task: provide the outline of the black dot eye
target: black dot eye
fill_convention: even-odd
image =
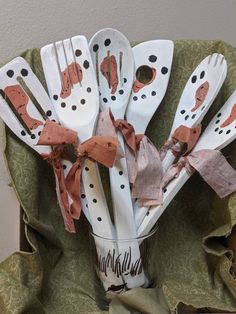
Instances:
[[[107,101],[107,98],[103,98],[103,102],[106,103],[107,103],[108,99]]]
[[[25,77],[26,76],[28,75],[28,70],[26,69],[22,69],[21,71],[21,75]]]
[[[119,171],[119,175],[123,175],[123,171]]]
[[[221,121],[219,119],[215,122],[217,124]]]
[[[91,88],[89,86],[87,89],[88,94],[89,93],[91,92]]]
[[[92,184],[90,184],[89,187],[92,188],[95,186]]]
[[[181,110],[180,113],[183,114],[185,113],[185,110]]]
[[[121,90],[119,90],[119,94],[121,95],[125,93],[124,92],[121,88]]]
[[[154,96],[156,95],[156,92],[154,91],[152,91],[151,95]]]
[[[166,67],[162,67],[161,69],[161,73],[164,75],[168,73],[168,68]]]
[[[93,199],[93,202],[96,203],[97,203],[97,199]]]
[[[80,101],[83,106],[86,102],[85,99],[81,99],[81,101]]]
[[[220,113],[216,116],[219,117],[221,116],[221,113]]]
[[[216,133],[219,129],[218,126],[215,130]]]
[[[191,80],[193,84],[194,83],[197,81],[197,77],[198,76],[194,75]]]
[[[115,101],[116,99],[116,97],[115,96],[111,96],[111,100]]]
[[[122,189],[126,188],[124,187],[126,186],[122,184],[120,187]]]
[[[125,79],[124,77],[124,83],[128,82],[127,81],[126,77]]]
[[[134,101],[137,101],[138,99],[137,95],[136,97],[135,95],[133,98]]]
[[[185,118],[185,120],[188,120],[189,116],[188,114]]]
[[[67,167],[66,165],[63,165],[63,166],[64,171]]]
[[[202,71],[200,75],[201,80],[203,77],[204,79],[205,73],[205,71]]]
[[[220,129],[219,134],[222,134],[223,132],[223,130],[221,130]]]
[[[21,132],[22,137],[23,136],[27,135],[26,134],[26,133],[23,129]]]
[[[89,171],[89,168],[87,167],[85,167],[85,171]]]
[[[193,114],[191,118],[194,119],[196,116],[196,114]]]
[[[85,194],[81,194],[81,198],[84,199],[86,197]]]
[[[166,193],[167,192],[167,188],[164,188],[163,191],[163,193]]]
[[[227,130],[226,134],[229,134],[231,131],[232,130]]]
[[[89,63],[86,59],[83,64],[84,68],[87,69],[89,68]]]
[[[82,55],[82,51],[80,49],[76,49],[75,53],[76,57],[78,57]]]
[[[146,95],[144,94],[140,97],[143,99],[147,98],[146,97]]]
[[[58,99],[58,95],[53,95],[53,99],[56,100]]]
[[[104,42],[105,47],[106,46],[109,46],[111,42],[111,40],[110,39],[106,39]]]
[[[93,47],[93,51],[96,52],[98,51],[99,47],[98,43],[97,45],[96,43]]]
[[[61,105],[62,108],[65,108],[66,107],[66,103],[64,102],[62,102]]]
[[[155,55],[150,55],[148,59],[149,61],[153,63],[156,62],[157,58]]]
[[[8,77],[12,78],[14,74],[14,71],[12,70],[8,70],[7,73]]]
[[[77,109],[76,105],[73,105],[72,108],[73,112],[74,111]]]
[[[51,109],[50,111],[49,109],[46,113],[46,114],[48,117],[52,115]]]
[[[99,221],[102,221],[102,218],[101,217],[97,217],[98,222]]]
[[[31,134],[31,139],[35,139],[36,137],[36,135],[35,134]]]

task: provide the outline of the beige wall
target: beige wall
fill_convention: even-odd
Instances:
[[[114,27],[125,33],[129,40],[144,40],[160,38],[181,39],[222,39],[236,46],[236,0],[125,0],[116,1],[112,0],[47,0],[0,0],[0,63],[6,61],[29,47],[39,47],[47,43],[77,34],[83,34],[89,37],[100,28],[107,27]],[[0,193],[1,204],[0,211],[0,259],[2,259],[18,246],[17,236],[18,232],[18,211],[17,201],[12,190],[7,186],[9,179],[4,168],[2,157],[0,159],[0,182],[1,186]]]

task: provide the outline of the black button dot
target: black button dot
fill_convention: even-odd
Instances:
[[[97,45],[96,43],[93,47],[93,51],[96,52],[98,51],[99,47],[98,43]]]
[[[105,47],[106,46],[109,46],[111,42],[111,40],[110,39],[106,39],[104,42]]]
[[[119,171],[119,175],[123,175],[123,171]]]
[[[121,90],[119,90],[119,94],[122,94],[120,95],[124,94],[124,92],[121,88]]]
[[[48,110],[46,113],[47,116],[51,116],[52,114],[51,110]]]
[[[193,114],[191,118],[194,119],[196,116],[196,114]]]
[[[102,218],[101,217],[97,217],[98,222],[99,221],[102,221]]]
[[[126,186],[122,184],[120,187],[122,189],[126,188],[124,187]]]
[[[7,73],[8,77],[12,78],[14,74],[14,71],[12,70],[8,70]]]
[[[41,135],[41,131],[39,131],[38,133],[39,137]]]
[[[95,186],[92,184],[90,184],[89,187],[92,188]]]
[[[220,122],[219,118],[218,121],[217,119],[215,123],[218,124]]]
[[[218,126],[215,130],[216,133],[219,129]]]
[[[108,99],[107,101],[107,98],[103,98],[103,102],[106,103],[107,103]]]
[[[202,112],[205,108],[205,107],[204,105],[201,109]]]
[[[53,99],[56,100],[58,99],[58,95],[53,95]]]
[[[154,62],[156,62],[157,58],[155,55],[150,55],[148,59],[149,61],[153,63]]]
[[[134,101],[137,101],[138,99],[137,95],[136,97],[135,95],[133,98]]]
[[[154,96],[156,95],[156,92],[154,91],[152,91],[151,95]]]
[[[168,68],[166,67],[162,67],[161,69],[161,73],[164,75],[168,73]]]
[[[89,168],[87,167],[85,167],[85,171],[89,171]]]
[[[63,165],[63,166],[64,171],[67,167],[66,165]]]
[[[81,198],[84,199],[86,197],[85,194],[81,194]]]
[[[150,212],[151,211],[147,211],[146,216],[149,216]]]
[[[64,102],[62,102],[61,105],[62,108],[65,108],[66,107],[66,103]]]
[[[92,200],[94,201],[92,202],[97,203],[97,200],[95,199]]]
[[[180,113],[183,114],[185,113],[185,110],[181,110]]]
[[[124,77],[124,83],[128,82],[127,81],[126,77],[125,79]]]
[[[220,113],[216,116],[219,117],[221,116],[221,113]]]
[[[86,204],[86,208],[88,208],[88,204]]]
[[[167,192],[167,188],[164,188],[163,191],[163,193],[166,193]]]
[[[80,49],[76,49],[75,52],[76,57],[78,57],[82,55],[82,51]]]
[[[71,107],[74,112],[77,108],[76,105],[74,105]]]
[[[83,64],[84,68],[87,69],[89,68],[89,63],[86,59]]]
[[[35,139],[36,138],[35,134],[31,134],[31,139]]]
[[[27,135],[26,134],[26,133],[23,129],[21,132],[22,137],[23,136]]]
[[[204,79],[205,73],[205,71],[202,71],[200,75],[201,80],[203,77]]]
[[[88,94],[89,93],[91,92],[91,88],[89,86],[87,89]]]
[[[185,115],[185,120],[188,120],[189,116],[188,114],[186,117]]]
[[[193,84],[194,83],[197,81],[197,77],[198,76],[194,75],[191,80]]]
[[[145,99],[146,97],[146,95],[144,94],[140,96],[142,97],[140,98]]]
[[[115,96],[111,96],[111,100],[115,101],[116,99],[116,97]]]
[[[227,130],[226,134],[229,134],[231,131],[232,130]]]
[[[85,99],[81,99],[81,103],[83,106],[86,102]]]
[[[26,76],[28,75],[28,70],[26,69],[22,69],[21,71],[21,75],[25,77]]]
[[[223,132],[223,130],[221,130],[220,129],[219,134],[222,134]]]

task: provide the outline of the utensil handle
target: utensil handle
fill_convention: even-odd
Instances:
[[[170,149],[167,152],[165,157],[162,162],[163,172],[163,174],[165,174],[169,168],[174,162],[176,158]]]

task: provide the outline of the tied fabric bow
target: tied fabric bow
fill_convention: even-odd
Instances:
[[[184,166],[187,170],[190,175],[196,170],[201,176],[211,187],[217,194],[221,199],[236,191],[236,172],[230,165],[220,151],[216,150],[205,149],[190,153],[188,156],[182,157],[180,161],[176,164],[170,167],[163,179],[163,188],[173,179],[178,176]]]
[[[137,198],[140,206],[144,206],[159,205],[162,201],[162,191],[161,187],[162,169],[160,157],[158,152],[150,140],[143,134],[136,135],[133,126],[125,120],[119,119],[115,120],[110,110],[107,110],[100,113],[97,130],[97,134],[102,135],[108,135],[116,136],[116,129],[118,129],[122,134],[127,145],[125,148],[129,177],[129,181],[133,184],[132,193],[132,197]]]

